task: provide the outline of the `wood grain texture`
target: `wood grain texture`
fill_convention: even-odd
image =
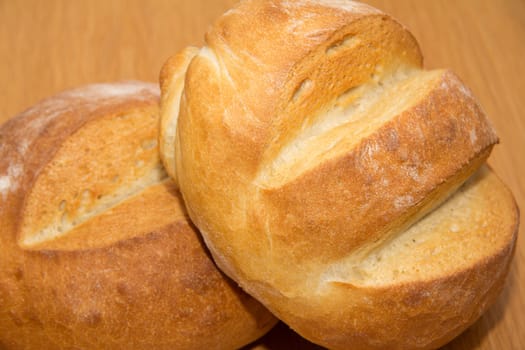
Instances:
[[[167,57],[187,45],[199,45],[210,22],[233,4],[235,0],[96,0],[92,1],[70,0],[0,0],[0,122],[4,121],[45,97],[69,88],[87,83],[128,79],[156,81],[161,66]],[[496,127],[501,141],[488,162],[513,191],[520,207],[525,208],[525,42],[525,0],[368,0],[367,2],[393,15],[409,28],[420,42],[428,68],[451,67],[472,89]],[[525,231],[522,224],[515,258],[506,288],[496,304],[473,326],[444,349],[525,349],[525,245],[523,235]],[[247,349],[317,349],[281,324],[269,334]]]

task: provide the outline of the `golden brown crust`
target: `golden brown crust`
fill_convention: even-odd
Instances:
[[[136,83],[97,84],[70,91],[44,101],[0,127],[0,180],[4,185],[0,194],[0,333],[0,344],[7,349],[60,349],[83,348],[110,349],[214,349],[233,349],[248,343],[263,334],[275,323],[275,319],[263,306],[243,292],[216,269],[195,229],[188,219],[180,195],[171,181],[149,182],[145,189],[124,196],[121,201],[57,236],[48,237],[26,250],[16,236],[28,199],[45,177],[63,179],[64,173],[72,175],[74,169],[85,167],[87,172],[93,166],[107,169],[107,173],[100,175],[98,184],[78,178],[94,188],[101,185],[106,191],[113,186],[112,166],[128,156],[105,151],[118,150],[108,129],[115,125],[113,121],[130,116],[145,123],[141,131],[133,130],[134,122],[117,131],[129,136],[129,143],[136,142],[140,150],[141,139],[135,141],[136,132],[146,132],[145,139],[156,137],[158,92],[154,84]],[[88,154],[83,158],[65,158],[60,155],[66,151],[82,153],[78,148],[67,148],[72,145],[90,147],[97,143],[101,153],[97,155]],[[155,146],[145,157],[134,154],[146,163],[159,160]],[[134,176],[121,176],[121,187],[129,186]],[[65,188],[60,196],[74,190],[74,185]],[[54,198],[49,210],[60,210],[53,202],[61,198]],[[46,189],[54,183],[47,181]],[[34,228],[28,224],[30,235]],[[125,136],[118,141],[125,142]]]
[[[436,270],[426,278],[414,269],[403,278],[369,260],[388,253],[408,263],[415,262],[417,249],[397,248],[408,232],[443,212],[436,209],[483,163],[498,140],[492,126],[469,90],[449,71],[423,72],[421,54],[412,34],[388,16],[354,2],[331,0],[315,1],[253,0],[243,1],[218,20],[206,35],[206,44],[192,60],[188,68],[180,107],[175,148],[178,181],[190,214],[220,268],[304,337],[330,348],[432,348],[444,343],[471,324],[494,299],[503,283],[514,245],[517,223],[512,195],[491,175],[483,174],[472,191],[482,205],[460,194],[464,218],[473,222],[450,227],[461,230],[469,242],[490,242],[489,236],[496,237],[497,244],[486,244],[464,256],[438,256],[429,259]],[[449,230],[438,225],[429,230],[417,229],[434,242],[445,245],[434,233]],[[484,235],[478,235],[484,226],[481,218],[486,211],[496,213]],[[455,236],[449,248],[459,254],[463,241]],[[489,199],[494,193],[506,204],[494,209]],[[456,218],[445,213],[444,219]]]
[[[160,153],[164,167],[172,179],[176,184],[175,159],[175,151],[173,145],[175,140],[177,120],[181,97],[184,86],[184,79],[187,68],[194,56],[198,53],[198,49],[194,47],[187,47],[180,53],[171,57],[166,61],[161,70],[159,80],[162,93],[162,98],[160,102],[162,113],[160,120],[159,141]]]
[[[441,187],[448,188],[464,167],[479,160],[478,165],[484,162],[497,139],[474,100],[449,85],[459,84],[457,77],[449,72],[444,72],[438,81],[432,82],[439,88],[431,88],[430,93],[417,104],[383,125],[368,137],[363,139],[353,148],[335,158],[329,158],[281,187],[263,189],[260,194],[271,219],[270,224],[276,240],[281,239],[281,234],[291,241],[301,242],[300,250],[293,252],[300,258],[325,262],[342,258],[369,242],[380,241],[399,225],[393,223],[405,216],[411,217],[416,213],[415,209],[434,191]],[[462,181],[475,171],[477,167],[471,169]],[[477,135],[476,140],[470,138],[471,133]]]
[[[273,298],[277,309],[284,310],[289,321],[299,333],[306,334],[311,341],[338,349],[347,348],[349,344],[358,349],[386,348],[391,349],[435,349],[447,343],[475,321],[494,301],[503,287],[514,251],[518,227],[518,210],[510,192],[489,169],[481,169],[443,205],[413,226],[398,239],[397,245],[402,246],[402,251],[389,256],[388,249],[383,249],[370,259],[379,266],[368,266],[368,261],[361,264],[363,276],[357,277],[350,271],[331,272],[323,276],[322,287],[316,291],[316,297],[298,294],[289,298]],[[388,268],[394,271],[394,277],[385,273]],[[382,277],[375,277],[378,272],[382,273]],[[379,256],[383,261],[375,261]],[[497,209],[493,203],[498,203]]]

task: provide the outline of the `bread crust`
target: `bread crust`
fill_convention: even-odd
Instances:
[[[514,253],[518,230],[519,212],[510,192],[488,168],[482,168],[446,202],[410,229],[404,242],[406,250],[412,249],[417,252],[406,252],[391,259],[406,260],[396,272],[402,276],[395,279],[377,278],[364,268],[363,276],[357,276],[349,269],[334,274],[333,269],[319,281],[320,285],[306,292],[267,297],[267,286],[251,286],[258,293],[268,298],[268,305],[275,306],[274,314],[287,320],[298,333],[307,335],[309,340],[331,348],[344,349],[351,345],[358,349],[436,349],[446,344],[474,322],[490,307],[502,290]],[[462,216],[467,211],[475,212],[461,223],[454,219],[453,211]],[[409,269],[421,269],[417,277],[402,278],[403,273],[409,273]],[[473,255],[461,263],[454,259],[454,255]],[[425,235],[432,230],[434,237],[425,240]],[[502,206],[495,210],[492,203]],[[455,244],[451,243],[456,240],[462,241]]]
[[[414,37],[391,17],[354,2],[244,0],[218,20],[206,35],[206,44],[189,64],[182,96],[175,143],[177,178],[191,218],[199,228],[219,267],[291,327],[310,340],[332,349],[434,348],[444,344],[467,327],[487,308],[501,289],[515,243],[518,218],[512,196],[500,182],[485,174],[494,190],[476,187],[476,195],[486,199],[493,191],[500,194],[504,209],[477,206],[474,202],[463,208],[476,227],[484,210],[497,211],[490,234],[500,238],[499,245],[487,245],[455,270],[454,263],[436,266],[437,273],[426,279],[416,274],[405,282],[390,279],[385,285],[375,285],[375,279],[361,275],[362,266],[372,254],[393,249],[408,229],[431,210],[435,218],[436,208],[482,165],[498,140],[492,126],[468,88],[450,71],[437,71],[404,102],[400,111],[390,106],[403,99],[380,84],[393,71],[393,90],[422,79],[422,56]],[[380,100],[370,110],[386,99],[384,111],[394,113],[372,129],[334,144],[329,137],[336,128],[352,131],[352,112],[376,97]],[[339,99],[349,95],[358,105],[341,115],[349,120],[338,120],[329,115]],[[324,148],[313,155],[300,148],[308,143]],[[465,235],[475,240],[477,229],[460,226]],[[325,279],[344,276],[343,283],[325,284]],[[363,279],[373,284],[361,286]]]
[[[184,79],[187,68],[193,58],[198,52],[197,47],[186,47],[183,51],[176,55],[171,57],[164,64],[160,73],[159,79],[161,90],[166,92],[162,97],[161,104],[161,108],[164,112],[160,121],[159,138],[160,153],[164,167],[173,181],[177,182],[176,178],[175,163],[175,150],[173,146],[176,135],[176,128],[178,117],[178,111],[180,107],[180,99],[184,86]]]
[[[253,341],[271,328],[276,321],[268,311],[217,270],[196,229],[189,221],[180,195],[175,185],[168,180],[156,182],[57,237],[51,237],[36,245],[25,248],[18,235],[28,198],[44,177],[85,166],[108,167],[108,171],[127,155],[104,153],[96,164],[85,164],[82,159],[65,164],[56,164],[67,143],[79,138],[91,125],[101,133],[111,125],[110,121],[132,114],[146,123],[146,139],[156,138],[158,130],[158,88],[154,85],[136,81],[88,86],[65,92],[41,102],[0,127],[0,177],[10,183],[0,194],[0,342],[5,349],[69,349],[73,348],[120,349],[203,349],[233,349]],[[92,135],[88,140],[111,148],[111,140]],[[133,139],[136,133],[131,124],[118,132],[129,132],[129,142],[141,142]],[[155,147],[149,157],[154,160],[159,157]]]

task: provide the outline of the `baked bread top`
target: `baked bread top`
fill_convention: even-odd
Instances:
[[[217,20],[206,34],[206,45],[198,50],[192,49],[167,61],[161,75],[163,125],[171,125],[171,136],[165,147],[174,153],[175,173],[190,216],[201,232],[219,267],[300,334],[319,344],[332,348],[432,348],[444,344],[472,323],[494,299],[502,285],[513,250],[517,229],[517,213],[514,200],[504,185],[485,169],[467,186],[478,200],[470,202],[460,190],[458,201],[447,200],[483,164],[498,139],[487,117],[469,89],[449,70],[424,71],[419,46],[409,31],[389,16],[366,5],[350,1],[310,1],[250,0],[241,2]],[[429,254],[427,267],[420,267],[424,255],[445,249],[452,254]],[[176,68],[183,56],[187,58],[184,79]],[[442,210],[448,205],[462,213],[456,216]],[[415,230],[418,237],[413,244],[404,240]],[[459,254],[468,240],[472,252]],[[501,199],[501,205],[490,201],[493,195]],[[450,236],[448,231],[463,233]],[[183,80],[183,87],[173,82]]]

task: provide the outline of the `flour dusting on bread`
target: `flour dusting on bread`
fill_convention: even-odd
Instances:
[[[149,94],[159,94],[159,87],[155,84],[132,81],[128,81],[117,84],[111,83],[92,84],[85,87],[72,90],[64,93],[64,96],[79,98],[90,100],[99,98],[108,99],[116,97],[133,96],[139,99],[146,99],[148,95],[146,95],[142,92],[146,92]]]
[[[4,201],[7,195],[8,191],[10,191],[11,183],[11,178],[8,176],[1,176],[0,179],[0,194],[1,194]]]
[[[294,8],[308,6],[318,6],[329,7],[347,12],[364,14],[371,13],[380,13],[380,11],[366,4],[350,0],[296,0],[294,1],[282,1],[281,5],[285,8]]]
[[[0,174],[0,194],[5,201],[8,194],[17,190],[19,186],[19,179],[23,173],[23,165],[19,163],[12,163],[8,168],[5,174]]]

